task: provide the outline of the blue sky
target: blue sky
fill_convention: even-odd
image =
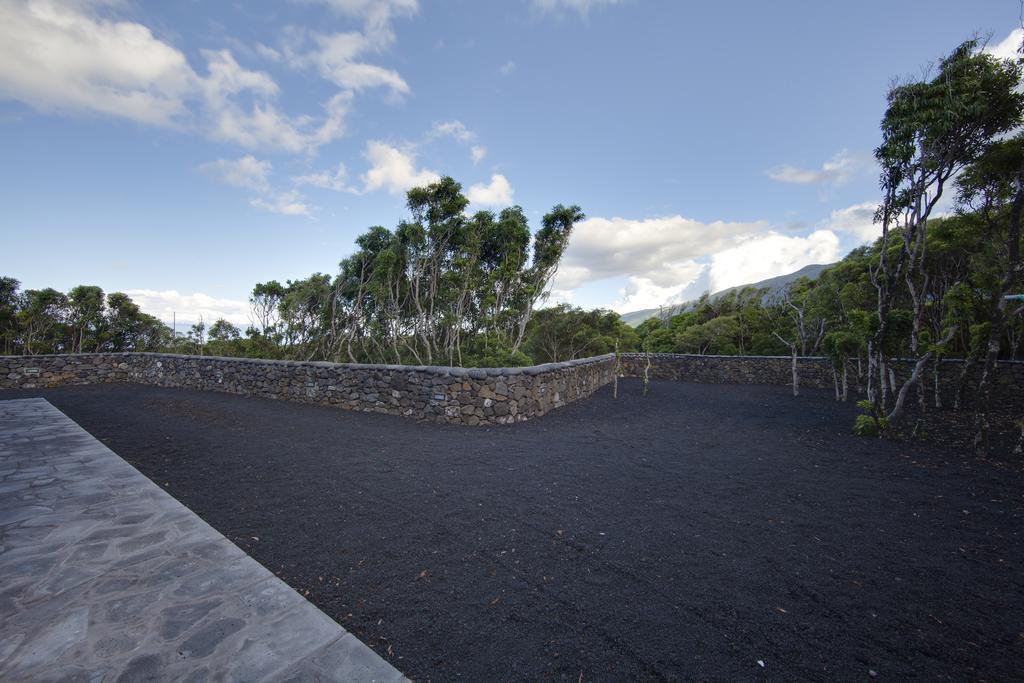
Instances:
[[[809,263],[835,260],[874,234],[869,217],[878,194],[871,150],[876,145],[886,89],[894,77],[913,76],[973,33],[991,37],[989,48],[1006,57],[1020,41],[1020,5],[1015,1],[695,3],[635,0],[445,0],[308,0],[288,2],[145,2],[128,0],[0,1],[0,273],[17,277],[28,288],[90,284],[128,292],[149,311],[167,320],[225,317],[244,325],[247,293],[255,282],[335,272],[357,235],[371,225],[394,226],[404,215],[403,190],[446,173],[462,182],[477,209],[520,204],[535,223],[555,203],[579,203],[589,218],[576,231],[554,286],[552,301],[633,310],[795,270]]]

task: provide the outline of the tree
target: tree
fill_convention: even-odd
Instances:
[[[794,397],[799,395],[799,370],[798,357],[803,356],[814,355],[818,352],[825,334],[827,321],[823,314],[821,304],[813,295],[814,287],[811,281],[804,277],[789,284],[780,292],[774,305],[771,316],[775,323],[773,333],[775,337],[789,348],[791,356],[792,388]]]
[[[888,107],[881,123],[883,140],[874,155],[882,169],[881,180],[883,199],[875,219],[882,224],[880,259],[871,279],[877,290],[877,327],[869,348],[869,369],[878,372],[878,393],[871,392],[877,416],[885,412],[890,389],[885,350],[889,316],[900,281],[906,285],[913,311],[909,350],[918,358],[912,372],[899,391],[885,421],[891,425],[902,419],[908,391],[917,384],[923,367],[935,351],[921,349],[921,333],[931,282],[924,267],[927,245],[927,221],[951,178],[962,168],[976,159],[993,139],[1020,124],[1024,98],[1017,90],[1021,67],[1013,61],[1001,61],[977,49],[977,40],[966,41],[941,62],[936,77],[895,85],[888,93]],[[899,239],[891,253],[889,240]],[[954,330],[946,332],[950,339],[956,334]],[[874,376],[871,372],[868,379],[870,388]]]
[[[1020,259],[1021,222],[1024,211],[1024,134],[1012,138],[993,142],[958,178],[959,204],[971,210],[982,219],[988,237],[1005,245],[1005,250],[999,259],[1002,263],[1000,283],[990,290],[987,340],[981,377],[979,381],[975,423],[976,431],[974,447],[981,456],[988,452],[989,414],[991,400],[992,372],[999,355],[1007,321],[1008,295],[1015,293],[1023,280],[1023,267]]]
[[[80,285],[72,289],[68,295],[68,320],[72,333],[69,351],[76,353],[84,352],[88,342],[88,350],[95,351],[102,343],[101,335],[103,330],[105,309],[106,305],[104,292],[100,287]]]
[[[406,198],[411,217],[391,231],[375,225],[357,239],[358,251],[341,262],[339,276],[333,281],[317,334],[319,339],[313,352],[316,357],[393,362],[468,364],[487,358],[518,359],[534,311],[547,294],[548,287],[566,247],[573,225],[583,217],[578,207],[555,206],[542,220],[542,226],[533,237],[533,253],[528,253],[531,237],[526,215],[518,205],[495,212],[483,211],[466,217],[467,201],[454,179],[444,178],[430,185],[410,190]]]
[[[285,289],[277,280],[271,280],[265,283],[258,283],[254,286],[249,298],[253,322],[250,328],[250,336],[258,336],[268,340],[275,340],[279,318],[279,307],[285,293]]]
[[[210,327],[207,334],[207,345],[211,355],[224,356],[233,356],[244,355],[245,349],[242,342],[240,330],[234,325],[223,318],[218,318]]]
[[[533,361],[539,363],[558,362],[614,352],[617,343],[619,349],[628,351],[636,348],[638,340],[637,333],[622,321],[617,313],[601,309],[588,311],[566,304],[538,310],[530,323],[523,347]]]
[[[26,354],[31,355],[42,353],[59,353],[67,350],[62,328],[66,323],[68,312],[68,299],[66,295],[52,288],[47,288],[40,290],[26,290],[17,315],[23,349]]]
[[[115,292],[107,296],[107,313],[103,346],[101,350],[118,352],[133,351],[154,351],[166,347],[170,340],[171,332],[169,328],[154,317],[141,312],[138,306],[125,293]]]
[[[0,346],[0,351],[4,355],[14,354],[19,334],[18,311],[21,298],[19,294],[20,282],[12,277],[0,277]]]

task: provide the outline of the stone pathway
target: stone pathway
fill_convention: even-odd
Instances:
[[[43,399],[0,401],[0,680],[176,681],[404,681],[398,671],[232,543]]]

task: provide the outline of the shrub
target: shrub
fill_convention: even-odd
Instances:
[[[866,437],[877,437],[886,429],[886,422],[884,418],[876,418],[873,413],[873,406],[871,402],[867,400],[859,400],[856,405],[861,409],[865,411],[865,414],[858,415],[855,420],[853,430],[856,435]]]

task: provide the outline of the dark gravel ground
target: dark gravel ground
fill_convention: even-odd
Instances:
[[[125,385],[0,392],[0,398],[41,394],[280,576],[414,680],[511,680],[738,679],[815,680],[902,679],[1009,680],[1024,676],[1024,488],[1021,474],[1007,467],[963,459],[956,449],[863,439],[848,434],[855,410],[815,391],[794,400],[785,388],[654,382],[645,400],[636,381],[624,381],[615,401],[608,386],[589,399],[528,423],[504,427],[442,427],[385,416],[226,395]]]

